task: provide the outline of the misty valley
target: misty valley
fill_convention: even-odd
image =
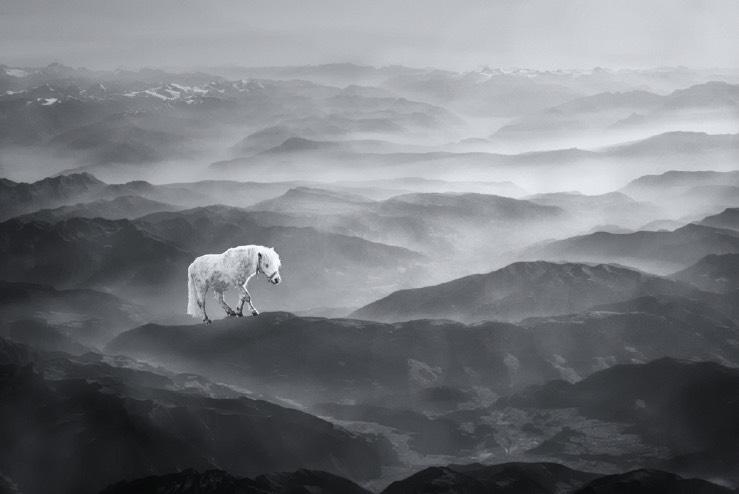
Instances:
[[[690,68],[547,70],[481,68],[471,71],[343,63],[265,67],[212,66],[187,71],[157,68],[101,70],[55,64],[40,66],[0,65],[0,493],[58,493],[451,494],[504,493],[731,493],[739,483],[739,70]],[[208,292],[209,325],[187,315],[188,267],[196,257],[250,244],[274,247],[282,262],[279,286],[259,267],[247,288],[261,315],[230,318]],[[240,292],[229,289],[225,301],[234,306]]]

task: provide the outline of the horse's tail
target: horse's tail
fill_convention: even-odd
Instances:
[[[199,298],[198,288],[196,285],[195,276],[193,272],[193,265],[191,264],[188,269],[188,297],[187,314],[188,314],[194,317],[202,317],[202,310],[200,307],[198,302]]]

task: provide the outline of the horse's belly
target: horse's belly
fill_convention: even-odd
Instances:
[[[233,281],[230,276],[228,276],[222,273],[213,273],[210,278],[210,285],[217,291],[224,291],[234,285]]]

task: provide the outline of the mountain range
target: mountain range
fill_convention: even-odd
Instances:
[[[291,470],[304,467],[325,470],[359,479],[377,476],[384,461],[380,445],[371,437],[362,437],[304,413],[246,397],[222,387],[212,386],[212,393],[187,386],[198,386],[197,377],[175,379],[151,371],[109,365],[104,358],[88,355],[77,358],[36,352],[0,339],[0,353],[3,362],[0,384],[4,398],[0,407],[4,445],[0,454],[0,469],[26,493],[47,492],[52,483],[58,492],[96,492],[117,480],[173,472],[182,464],[201,469],[221,467],[240,475],[255,475],[266,471]],[[19,462],[17,458],[28,458],[28,450],[37,451],[27,462]]]
[[[631,233],[617,233],[599,232],[541,244],[530,248],[523,253],[524,257],[530,258],[556,260],[573,260],[589,262],[615,262],[662,274],[684,268],[691,265],[710,254],[729,254],[739,252],[739,236],[735,230],[720,229],[692,223],[671,231],[639,231]]]
[[[426,318],[445,318],[469,322],[481,321],[486,319],[511,321],[539,315],[553,315],[580,311],[590,307],[647,295],[691,295],[691,288],[668,280],[614,265],[592,265],[573,263],[558,264],[540,261],[514,263],[502,269],[485,274],[471,275],[433,286],[398,291],[357,310],[352,316],[359,318],[384,321],[397,321]]]

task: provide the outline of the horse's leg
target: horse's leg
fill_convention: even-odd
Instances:
[[[259,313],[254,307],[251,301],[251,297],[246,287],[246,283],[240,286],[241,295],[239,299],[239,304],[237,310],[237,316],[242,317],[243,315],[243,306],[245,302],[248,304],[253,316],[259,315]]]
[[[236,312],[233,311],[230,306],[226,303],[224,299],[224,295],[223,291],[216,291],[215,293],[219,302],[226,313],[227,315],[231,317],[236,316]]]
[[[199,296],[197,301],[198,305],[201,309],[203,314],[203,322],[209,325],[212,321],[208,318],[206,311],[206,298],[208,287],[206,286],[202,294],[197,295]]]

